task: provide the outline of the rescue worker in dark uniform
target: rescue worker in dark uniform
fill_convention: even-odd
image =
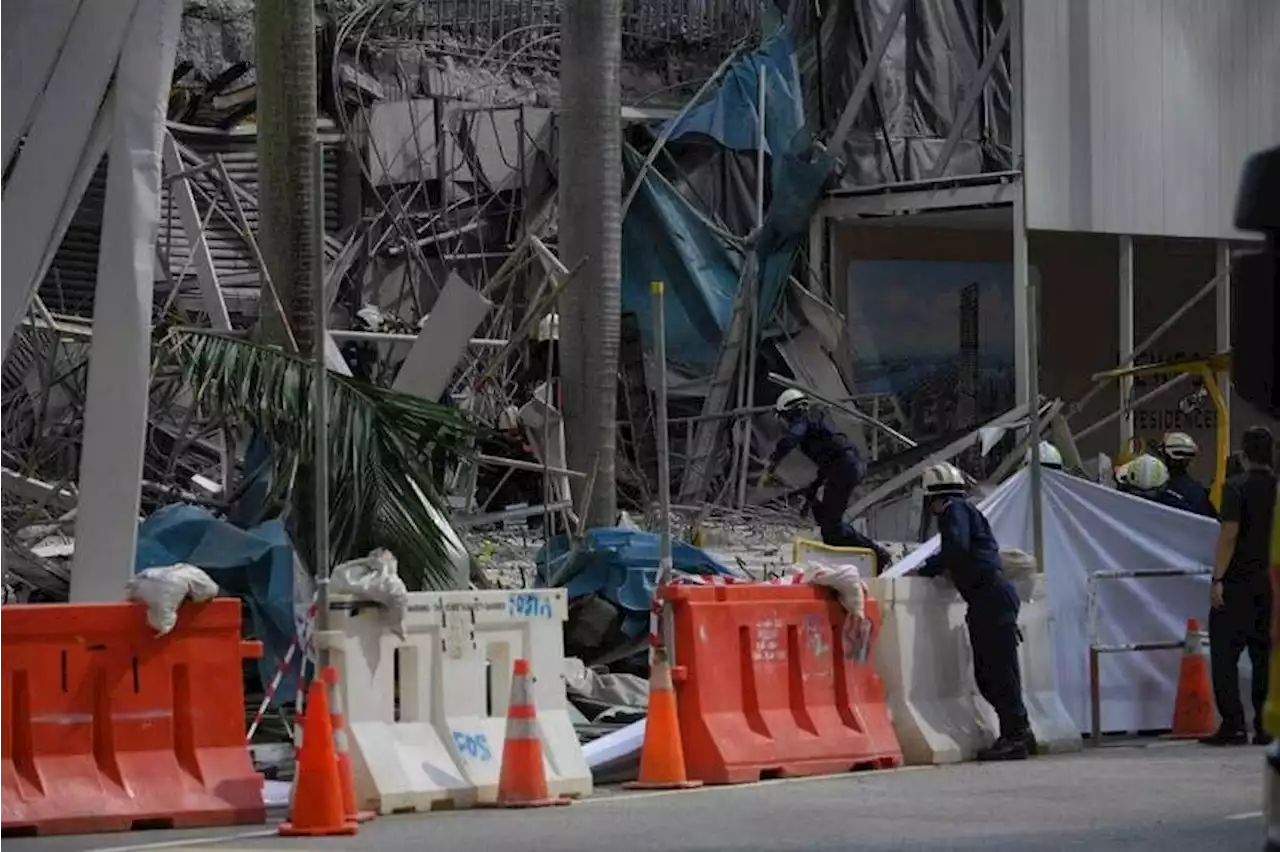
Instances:
[[[937,518],[941,546],[938,552],[930,556],[918,570],[920,577],[937,577],[946,574],[968,606],[966,620],[973,656],[975,680],[980,694],[993,707],[999,719],[1000,735],[993,745],[977,753],[980,761],[1023,760],[1037,751],[1024,702],[1018,652],[1020,633],[1017,623],[1020,606],[1018,593],[1002,571],[999,546],[984,515],[964,497],[965,485],[962,473],[950,463],[939,463],[927,469],[922,478],[927,509]]]
[[[1169,432],[1164,435],[1159,451],[1160,456],[1168,468],[1169,476],[1168,488],[1179,495],[1185,503],[1187,510],[1203,516],[1217,519],[1217,512],[1211,501],[1209,490],[1189,473],[1189,467],[1197,455],[1198,448],[1194,440],[1184,432]]]
[[[1164,462],[1154,455],[1144,454],[1135,458],[1125,466],[1124,471],[1118,482],[1118,490],[1170,507],[1190,512],[1191,508],[1185,499],[1178,493],[1169,488],[1169,472]]]
[[[866,473],[866,463],[858,450],[846,436],[833,428],[821,414],[810,406],[808,397],[798,389],[785,389],[775,402],[775,411],[787,427],[787,432],[776,444],[761,478],[761,484],[767,484],[773,477],[774,471],[783,458],[794,449],[798,450],[817,467],[817,475],[808,487],[806,496],[814,518],[819,526],[824,545],[867,548],[876,552],[879,570],[890,562],[889,554],[875,542],[844,521],[844,514],[855,489]]]

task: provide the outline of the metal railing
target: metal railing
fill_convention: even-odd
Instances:
[[[1091,747],[1101,746],[1102,732],[1100,670],[1100,658],[1104,654],[1186,649],[1186,636],[1176,640],[1160,640],[1118,644],[1100,644],[1097,640],[1097,581],[1104,580],[1208,576],[1212,572],[1206,568],[1184,568],[1180,569],[1160,569],[1144,571],[1115,571],[1097,572],[1090,575],[1088,581],[1087,606],[1087,632],[1089,644],[1089,687],[1090,699]]]

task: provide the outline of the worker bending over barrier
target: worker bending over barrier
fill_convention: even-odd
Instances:
[[[830,546],[866,548],[875,551],[880,570],[890,562],[890,555],[875,542],[844,521],[844,514],[855,489],[866,474],[867,466],[861,454],[848,437],[833,428],[804,392],[791,388],[782,391],[776,401],[774,410],[787,428],[786,434],[777,442],[761,478],[762,486],[769,483],[778,464],[792,449],[797,449],[817,467],[817,474],[806,490],[807,502],[820,529],[823,543]]]
[[[1035,753],[1036,746],[1024,702],[1018,652],[1020,632],[1017,624],[1020,604],[1015,588],[1002,572],[999,546],[984,515],[965,496],[965,485],[962,473],[950,463],[939,463],[927,469],[922,477],[927,509],[937,517],[941,547],[917,570],[921,577],[936,577],[946,573],[967,605],[966,621],[972,648],[975,680],[980,694],[994,708],[1000,723],[1000,735],[993,745],[977,753],[979,761],[1022,760]]]

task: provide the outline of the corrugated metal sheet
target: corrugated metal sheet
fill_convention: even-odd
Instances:
[[[1280,3],[1270,0],[1025,0],[1027,216],[1031,228],[1211,238],[1240,237],[1230,224],[1241,166],[1248,154],[1280,140]]]
[[[39,292],[51,311],[86,317],[91,317],[106,180],[105,158],[89,185]],[[178,141],[205,159],[221,153],[230,178],[256,199],[258,190],[255,139],[252,135],[176,135]],[[222,288],[257,288],[258,273],[246,246],[222,216],[215,211],[205,232]],[[168,252],[170,276],[176,279],[186,266],[184,283],[194,288],[194,265],[188,265],[189,243],[167,185],[163,189],[157,242],[162,252]],[[325,145],[325,228],[332,235],[341,228],[340,212],[341,196],[340,162],[345,153],[340,142]],[[215,175],[207,171],[191,179],[216,197]],[[257,228],[257,203],[242,196],[241,202],[252,225]],[[202,217],[208,212],[208,203],[199,191],[194,193]],[[157,269],[157,281],[163,281],[162,270]],[[224,199],[223,208],[234,215]]]

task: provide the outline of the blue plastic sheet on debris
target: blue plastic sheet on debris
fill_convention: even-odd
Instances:
[[[811,147],[805,128],[802,91],[792,35],[784,30],[770,38],[758,51],[739,60],[729,70],[710,98],[692,109],[673,126],[670,141],[693,135],[709,138],[726,149],[743,152],[756,150],[758,135],[758,80],[763,76],[766,92],[764,135],[766,152],[770,158],[770,197],[763,230],[755,247],[760,271],[759,317],[765,324],[772,315],[826,181],[835,164],[834,156]],[[741,261],[671,188],[657,179],[646,176],[624,220],[622,238],[622,300],[624,309],[635,312],[647,338],[652,327],[650,281],[664,281],[668,358],[674,363],[704,371],[715,363],[739,284]],[[641,165],[634,156],[624,158],[624,176],[629,186]]]
[[[644,338],[648,341],[653,328],[651,281],[664,281],[664,313],[668,360],[702,373],[716,364],[723,330],[729,322],[739,278],[736,261],[721,238],[703,224],[669,186],[655,179],[644,179],[628,212],[622,231],[621,265],[623,309],[635,312]],[[627,185],[633,184],[641,162],[631,151],[624,153],[624,174]]]
[[[669,138],[675,140],[693,134],[710,137],[723,147],[739,152],[756,151],[758,135],[758,90],[760,75],[765,78],[765,150],[768,155],[787,152],[804,129],[803,94],[795,53],[795,42],[789,31],[781,31],[766,41],[759,50],[738,60],[727,70],[712,97],[690,110],[674,125]],[[771,167],[772,177],[776,180],[783,166],[775,157]]]
[[[202,507],[178,503],[161,508],[140,524],[134,572],[183,562],[203,569],[220,587],[222,593],[241,598],[248,606],[253,636],[263,641],[265,653],[257,665],[264,684],[269,684],[295,636],[293,549],[282,522],[276,519],[245,530],[216,517]],[[277,704],[291,701],[295,698],[302,654],[297,654],[285,674],[274,699]]]
[[[595,594],[609,601],[624,611],[623,631],[633,638],[643,635],[648,629],[649,610],[656,585],[660,543],[658,534],[622,527],[588,529],[577,559],[585,560],[585,565],[565,587],[569,599]],[[740,572],[729,569],[701,549],[683,542],[672,540],[673,569],[678,573],[702,575],[741,576]],[[535,557],[539,585],[546,585],[550,574],[558,570],[569,547],[567,537],[561,535],[552,539],[549,545],[552,570],[547,569],[548,546],[544,544]]]

